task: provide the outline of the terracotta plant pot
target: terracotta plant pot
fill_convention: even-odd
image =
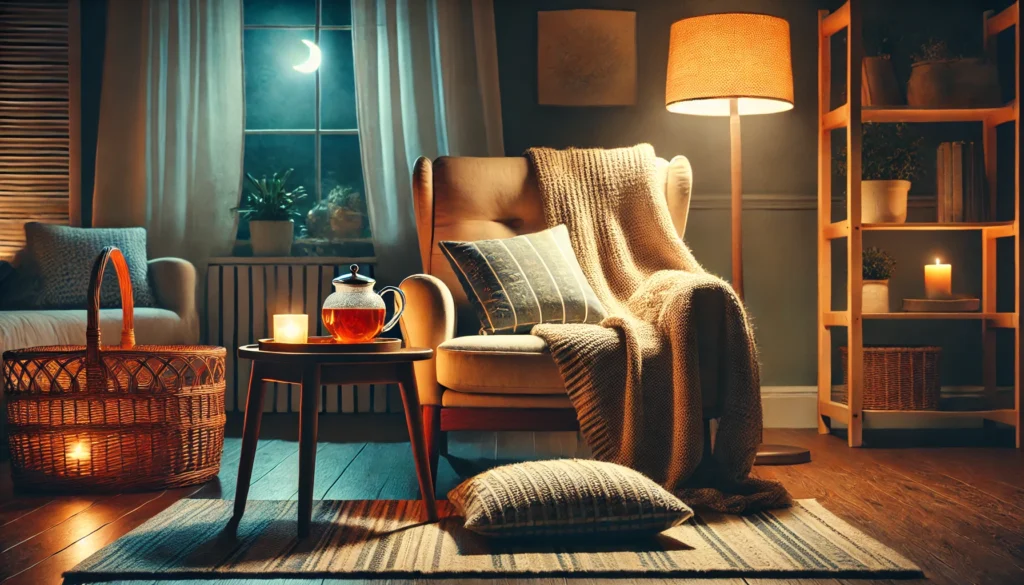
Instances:
[[[907,104],[900,88],[891,59],[877,56],[864,58],[862,64],[862,106],[898,106]]]
[[[917,62],[913,64],[907,88],[907,102],[911,107],[932,108],[952,108],[995,107],[1000,105],[1000,90],[997,67],[982,58],[961,59]]]
[[[281,221],[257,221],[250,221],[250,241],[254,256],[290,256],[294,231],[293,220]]]
[[[862,287],[862,313],[886,313],[890,312],[889,295],[889,279],[885,280],[864,280]]]
[[[862,223],[905,223],[907,216],[907,198],[911,185],[910,181],[902,180],[865,180],[861,182],[862,206]]]

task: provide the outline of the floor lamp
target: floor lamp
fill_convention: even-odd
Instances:
[[[666,87],[666,107],[670,112],[706,116],[728,116],[730,120],[732,284],[741,300],[744,296],[742,249],[742,178],[740,116],[781,112],[793,109],[793,83],[789,23],[784,19],[768,15],[745,13],[721,13],[688,18],[675,22],[671,28]],[[760,464],[784,464],[808,461],[811,455],[806,449],[781,445],[760,445],[756,462]]]

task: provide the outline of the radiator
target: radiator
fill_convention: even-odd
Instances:
[[[232,258],[211,260],[207,271],[206,294],[207,343],[227,347],[226,370],[226,410],[243,412],[247,395],[251,361],[237,359],[237,346],[256,342],[260,338],[272,337],[272,315],[282,313],[309,314],[309,335],[326,335],[319,315],[323,301],[333,290],[331,280],[343,272],[353,263],[359,264],[361,274],[373,276],[373,264],[364,259],[296,257],[284,259]],[[396,385],[380,384],[325,386],[321,389],[321,411],[336,413],[380,413],[401,411],[401,400]],[[298,385],[268,383],[264,404],[264,412],[298,412],[300,394]]]

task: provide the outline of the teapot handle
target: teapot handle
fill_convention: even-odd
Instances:
[[[386,332],[393,328],[398,322],[404,310],[406,302],[406,299],[403,291],[396,287],[392,286],[388,286],[381,289],[378,293],[379,296],[383,297],[385,293],[390,292],[394,293],[396,296],[395,300],[396,304],[395,312],[390,321],[385,324],[381,332]]]

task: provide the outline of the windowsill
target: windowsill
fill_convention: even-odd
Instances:
[[[213,265],[340,265],[355,263],[360,264],[376,264],[376,257],[370,256],[347,257],[343,256],[227,256],[223,257],[210,257],[208,264]]]
[[[209,263],[218,264],[323,264],[346,263],[373,263],[376,259],[371,238],[350,238],[343,240],[332,240],[308,238],[299,238],[293,242],[291,255],[275,257],[253,256],[249,240],[236,240],[231,256],[211,258]]]

